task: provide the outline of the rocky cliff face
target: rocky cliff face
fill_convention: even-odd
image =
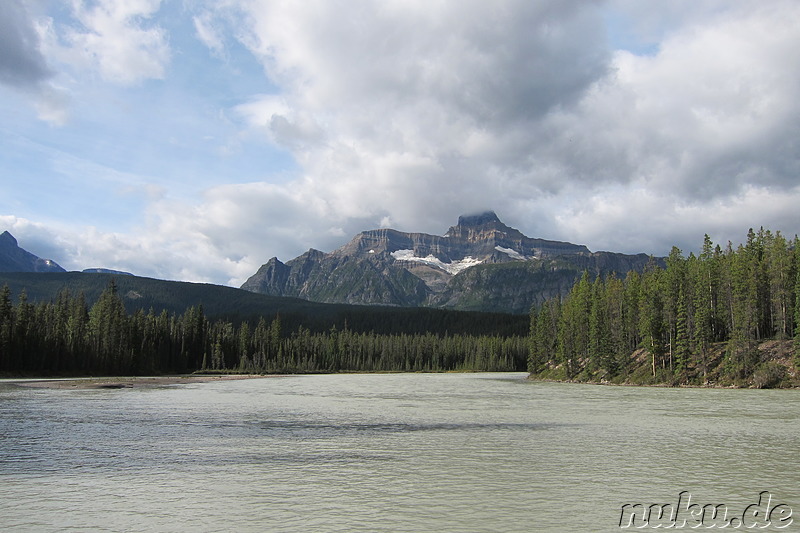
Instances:
[[[362,232],[345,245],[329,253],[312,250],[284,264],[273,257],[242,285],[243,289],[270,295],[299,297],[318,302],[442,307],[446,308],[526,313],[530,307],[558,294],[565,294],[584,270],[603,274],[613,271],[624,275],[629,270],[642,270],[649,259],[644,255],[632,256],[602,252],[593,254],[586,247],[565,242],[530,238],[501,222],[493,211],[476,215],[459,217],[458,223],[441,236],[381,229]]]
[[[0,272],[65,272],[65,270],[55,262],[48,259],[42,259],[27,251],[19,247],[16,239],[6,230],[0,236]]]

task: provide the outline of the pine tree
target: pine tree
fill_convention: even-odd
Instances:
[[[589,281],[588,272],[584,271],[583,275],[564,301],[561,312],[561,319],[559,327],[559,342],[558,349],[559,361],[565,371],[566,377],[570,379],[577,375],[588,356],[589,348],[589,325],[591,298],[591,285]]]
[[[622,299],[622,346],[620,349],[621,355],[628,355],[634,352],[641,342],[639,326],[639,311],[641,303],[641,277],[638,272],[631,271],[625,277]]]
[[[675,356],[674,351],[677,333],[678,309],[679,304],[678,300],[681,293],[685,294],[686,262],[680,249],[673,246],[667,259],[667,267],[662,280],[663,286],[661,290],[662,294],[663,308],[666,330],[665,334],[668,352],[667,363],[670,370],[674,370],[675,362]]]
[[[795,302],[794,311],[794,320],[795,324],[794,335],[794,361],[796,369],[800,369],[800,240],[795,236],[794,243],[794,253],[795,275],[794,298]]]
[[[539,331],[538,321],[544,310],[544,305],[541,310],[537,310],[535,306],[531,307],[530,314],[529,339],[530,347],[527,365],[527,371],[532,374],[539,374],[544,368],[544,349],[541,343],[538,335]]]
[[[11,357],[11,347],[13,324],[13,305],[11,299],[11,291],[6,283],[0,291],[0,372],[7,371],[11,369],[10,361]]]
[[[238,333],[238,348],[237,352],[238,360],[237,367],[240,372],[253,372],[253,362],[250,356],[251,352],[251,346],[252,338],[249,325],[246,321],[240,325]]]
[[[664,356],[665,352],[665,334],[666,328],[664,318],[664,307],[662,289],[662,272],[658,269],[650,268],[642,278],[642,287],[639,311],[639,329],[643,347],[651,354],[651,370],[653,377],[656,377],[659,368],[665,368]]]
[[[118,292],[116,284],[113,279],[90,310],[87,330],[89,339],[89,346],[93,360],[91,366],[102,372],[116,374],[132,373],[131,350],[129,338],[128,316]]]
[[[749,233],[747,246],[740,245],[730,256],[729,264],[731,297],[731,332],[728,344],[726,370],[732,378],[744,378],[753,371],[757,355],[755,349],[759,337],[760,329],[759,273],[760,269],[760,246],[752,229]]]
[[[693,327],[689,335],[691,342],[692,363],[696,371],[702,372],[703,382],[707,381],[710,347],[715,340],[715,312],[718,296],[718,278],[715,273],[712,243],[706,233],[702,254],[696,260],[689,263],[688,267],[689,285],[694,286],[691,300],[693,309],[692,318]],[[687,296],[687,304],[689,300]]]
[[[23,289],[18,296],[18,300],[14,314],[14,324],[12,332],[12,369],[19,371],[34,371],[32,350],[30,350],[35,332],[34,309],[32,304],[28,302],[27,292]]]
[[[690,338],[688,328],[688,324],[687,299],[681,287],[678,298],[678,305],[676,319],[676,330],[674,340],[674,347],[673,351],[675,360],[675,373],[685,381],[690,359]]]
[[[768,237],[765,249],[765,258],[768,292],[770,299],[768,311],[768,319],[769,335],[779,339],[785,339],[790,337],[792,333],[792,317],[790,313],[793,307],[792,300],[794,281],[792,274],[793,259],[792,253],[786,240],[779,231],[773,235],[769,232],[765,232]]]
[[[590,359],[592,363],[592,370],[599,369],[603,370],[606,378],[612,378],[617,373],[616,361],[612,349],[610,317],[605,283],[598,276],[592,285],[591,302],[591,308],[589,320],[590,340]]]

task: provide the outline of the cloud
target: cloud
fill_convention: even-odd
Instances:
[[[75,0],[71,2],[72,16],[79,25],[71,25],[42,15],[39,4],[22,0],[0,1],[0,82],[25,93],[32,98],[40,119],[57,126],[64,126],[69,119],[70,91],[65,84],[74,88],[79,81],[64,70],[65,65],[96,69],[106,81],[127,85],[151,78],[162,78],[171,55],[166,32],[157,25],[146,26],[144,22],[158,12],[161,0],[100,0],[93,2]]]
[[[212,53],[215,57],[223,57],[225,52],[225,38],[221,31],[216,27],[213,16],[210,12],[206,11],[193,17],[193,21],[195,29],[196,36]]]
[[[238,107],[252,123],[264,124],[268,138],[291,149],[320,196],[338,216],[381,218],[389,211],[400,225],[409,227],[418,222],[431,229],[444,218],[455,219],[460,212],[487,204],[487,188],[498,202],[510,192],[493,184],[500,180],[510,187],[521,179],[534,181],[520,184],[527,194],[549,187],[553,178],[544,175],[540,184],[525,158],[532,148],[543,141],[540,121],[555,110],[573,106],[608,71],[611,60],[598,3],[570,2],[436,3],[403,1],[383,3],[359,2],[284,3],[250,2],[242,4],[243,41],[262,62],[271,79],[281,86],[281,109],[275,109],[274,99]]]
[[[660,52],[655,57],[636,57],[622,52],[616,57],[617,81],[603,95],[609,103],[626,99],[629,105],[617,107],[620,123],[635,131],[642,144],[629,158],[637,163],[636,174],[652,176],[651,182],[662,188],[676,189],[683,195],[706,197],[733,194],[748,184],[771,186],[794,185],[794,173],[785,171],[796,165],[797,154],[790,139],[797,137],[799,106],[794,96],[800,87],[800,66],[796,49],[800,32],[789,20],[800,14],[800,8],[787,5],[784,10],[758,9],[723,14],[706,26],[676,33],[662,43]],[[602,109],[602,102],[592,102],[592,110]]]
[[[671,245],[698,246],[705,231],[732,240],[747,230],[742,225],[792,224],[785,198],[796,198],[798,88],[800,31],[790,23],[799,13],[793,3],[706,5],[670,28],[649,29],[660,39],[656,52],[639,55],[610,47],[601,3],[567,2],[439,3],[288,3],[255,1],[240,4],[241,38],[283,92],[255,96],[234,108],[245,129],[291,151],[301,169],[290,182],[229,185],[208,190],[202,202],[179,210],[167,203],[154,210],[158,231],[203,243],[210,257],[221,258],[220,269],[238,282],[273,254],[286,261],[311,246],[329,251],[360,230],[388,224],[407,231],[443,232],[461,213],[494,208],[506,222],[533,236],[578,241],[596,249],[665,254]],[[763,205],[783,206],[776,213]]]
[[[687,249],[699,246],[706,231],[717,241],[738,240],[752,224],[795,233],[800,167],[796,139],[800,138],[800,26],[800,5],[789,0],[643,2],[628,0],[586,1],[334,1],[199,0],[185,5],[191,34],[219,59],[244,45],[269,79],[249,94],[230,90],[219,110],[241,154],[258,139],[272,154],[285,149],[296,162],[296,171],[274,175],[248,160],[249,167],[223,167],[225,185],[206,187],[195,198],[173,198],[169,186],[150,197],[145,221],[130,234],[91,234],[98,242],[70,253],[75,262],[91,259],[95,264],[157,276],[238,284],[273,254],[286,261],[311,247],[329,251],[360,230],[388,225],[403,230],[442,233],[463,213],[494,208],[504,221],[531,236],[579,242],[595,249],[666,254],[673,243]],[[75,3],[71,4],[80,27],[55,26],[67,63],[95,67],[105,79],[122,84],[167,76],[170,52],[157,1]]]
[[[90,66],[97,69],[105,80],[123,84],[131,84],[146,79],[162,79],[171,56],[166,32],[156,24],[146,26],[145,22],[159,11],[161,0],[100,0],[88,3],[81,0],[72,0],[73,17],[80,23],[80,27],[69,27],[63,32],[67,47],[61,54],[68,62]]]
[[[797,154],[800,29],[793,23],[800,15],[796,2],[706,2],[685,10],[650,3],[646,14],[638,2],[616,2],[614,9],[628,11],[643,38],[659,40],[655,52],[641,55],[610,49],[604,29],[603,5],[582,3],[425,3],[353,4],[347,10],[334,3],[312,4],[247,3],[248,45],[285,90],[280,96],[283,108],[271,118],[304,113],[324,132],[295,150],[318,195],[338,216],[358,216],[378,221],[388,215],[401,228],[435,232],[462,212],[490,206],[528,231],[568,239],[589,238],[589,244],[635,251],[634,241],[645,251],[665,254],[669,238],[690,242],[698,227],[721,228],[721,219],[727,220],[729,237],[740,224],[734,212],[757,213],[766,220],[792,222],[793,218],[771,216],[757,205],[794,192],[800,167]],[[636,200],[647,207],[645,223],[627,224],[624,216],[610,217],[596,205],[630,208]]]
[[[33,24],[24,1],[20,0],[7,0],[0,3],[0,82],[19,88],[34,86],[50,78],[52,73],[46,61],[39,48],[39,36]]]
[[[643,187],[613,187],[578,196],[581,200],[549,210],[548,216],[556,220],[558,226],[557,235],[579,243],[591,243],[594,251],[602,250],[629,253],[650,253],[665,256],[674,244],[687,254],[693,250],[696,254],[702,246],[704,234],[708,233],[714,242],[724,247],[728,241],[736,244],[744,241],[749,228],[763,227],[782,232],[790,238],[799,232],[793,206],[800,200],[800,186],[781,192],[764,187],[748,186],[735,194],[708,201],[675,201],[667,200],[657,191]]]
[[[23,0],[9,0],[0,3],[0,83],[31,98],[38,113],[40,119],[58,126],[65,124],[67,120],[68,97],[65,91],[53,83],[54,72],[42,51],[41,28],[34,20],[28,3]]]

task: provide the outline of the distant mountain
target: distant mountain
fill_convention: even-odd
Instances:
[[[8,231],[4,231],[0,236],[0,272],[66,272],[63,268],[53,261],[48,259],[42,259],[31,253],[19,247],[17,241]]]
[[[103,268],[89,268],[82,271],[84,273],[92,273],[107,274],[120,275],[130,276],[134,275],[128,272],[109,269]]]
[[[495,213],[491,212],[459,217],[458,223],[441,236],[418,233],[406,233],[391,229],[379,229],[362,232],[341,248],[328,253],[312,249],[285,264],[273,257],[242,285],[243,289],[262,294],[297,297],[319,302],[416,306],[516,313],[527,313],[531,306],[555,295],[566,294],[585,269],[594,275],[614,273],[622,275],[632,270],[641,271],[651,259],[645,254],[631,255],[607,252],[593,252],[581,245],[528,237],[501,222]]]

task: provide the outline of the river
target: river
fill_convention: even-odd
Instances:
[[[674,503],[723,504],[732,517],[740,516],[768,490],[771,507],[782,503],[784,522],[772,521],[769,529],[800,527],[800,516],[787,519],[786,509],[800,510],[800,391],[644,388],[529,382],[519,373],[497,374],[375,374],[292,376],[126,389],[57,390],[25,387],[0,380],[0,531],[37,531],[471,532],[618,531],[624,505]]]

